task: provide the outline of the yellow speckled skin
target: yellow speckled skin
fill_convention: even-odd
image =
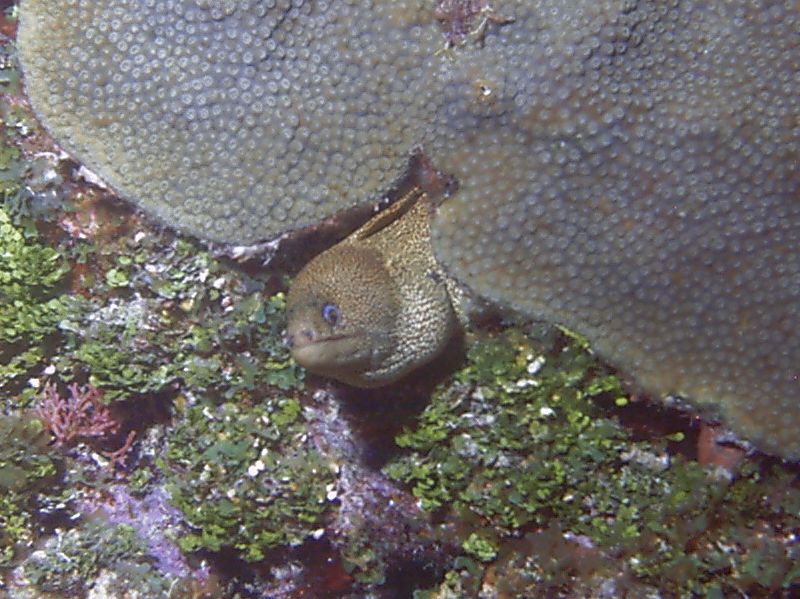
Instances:
[[[437,356],[448,342],[458,324],[448,293],[448,282],[434,258],[430,243],[430,218],[431,204],[427,196],[415,190],[371,220],[342,242],[320,255],[307,265],[295,280],[287,299],[288,333],[295,359],[313,371],[359,387],[370,387],[389,384]],[[323,315],[326,306],[334,306],[337,312],[336,322],[327,322]]]

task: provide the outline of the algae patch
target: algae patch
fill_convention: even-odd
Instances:
[[[46,337],[55,333],[59,322],[74,310],[79,301],[61,294],[58,286],[69,269],[67,263],[57,250],[40,244],[36,237],[26,236],[22,229],[14,225],[9,214],[0,207],[0,386],[27,373],[29,368],[42,357],[40,346]]]
[[[183,512],[191,531],[177,541],[184,551],[208,550],[217,551],[232,546],[248,561],[262,560],[267,550],[282,545],[299,545],[320,527],[328,504],[326,487],[334,481],[333,471],[308,440],[299,403],[293,399],[270,399],[261,404],[248,407],[227,403],[219,407],[197,405],[187,409],[170,437],[165,456],[159,463],[174,505]]]
[[[36,551],[23,562],[21,569],[27,579],[41,591],[79,596],[84,596],[90,586],[97,593],[101,587],[108,587],[106,597],[125,597],[132,588],[144,597],[161,597],[172,596],[170,589],[175,586],[175,579],[161,574],[155,570],[146,542],[138,536],[132,527],[122,524],[116,525],[98,518],[83,522],[78,526],[69,530],[58,530]],[[187,596],[179,592],[178,596]]]
[[[438,592],[475,593],[484,585],[504,594],[528,596],[553,591],[581,593],[611,583],[617,591],[648,592],[656,589],[679,596],[695,593],[768,593],[800,585],[800,572],[795,566],[800,550],[789,532],[800,527],[800,497],[795,474],[777,464],[760,469],[758,463],[746,463],[732,481],[670,450],[670,440],[682,437],[682,431],[667,431],[646,440],[638,440],[613,417],[635,409],[624,394],[618,379],[603,369],[579,342],[550,331],[527,336],[513,330],[477,343],[469,351],[469,361],[451,386],[441,387],[420,417],[418,426],[399,435],[396,442],[406,450],[385,468],[388,475],[409,485],[424,509],[455,525],[463,552]]]
[[[36,515],[45,491],[53,492],[57,477],[59,459],[48,453],[46,435],[42,434],[41,423],[34,419],[14,414],[0,417],[0,568],[8,566],[19,548],[30,546],[34,539]]]

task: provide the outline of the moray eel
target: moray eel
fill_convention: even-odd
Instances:
[[[457,179],[459,191],[439,205],[430,220],[430,246],[442,271],[480,296],[526,315],[557,322],[589,337],[597,351],[656,396],[677,394],[714,409],[741,435],[782,456],[800,458],[800,40],[800,8],[795,0],[512,0],[437,3],[433,0],[319,1],[265,0],[22,0],[17,44],[32,107],[59,143],[126,197],[169,225],[207,240],[238,244],[257,243],[383,196],[403,175],[409,153],[420,143],[434,166]],[[380,356],[395,356],[397,343],[381,324],[373,356],[355,355],[357,376],[375,383],[381,378]],[[406,370],[410,361],[395,357],[385,372]],[[342,320],[355,328],[365,321],[348,309]]]
[[[416,188],[388,209],[380,213],[340,243],[313,259],[295,279],[287,299],[288,337],[294,359],[309,370],[360,387],[374,387],[391,383],[439,355],[459,325],[451,300],[451,282],[445,275],[434,257],[430,242],[431,201],[425,194]]]

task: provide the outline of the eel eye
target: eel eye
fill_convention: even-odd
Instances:
[[[336,326],[338,324],[340,317],[340,310],[336,305],[332,304],[325,304],[322,309],[322,316],[326,323],[332,326]]]

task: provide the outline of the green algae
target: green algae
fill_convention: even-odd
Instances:
[[[70,266],[64,253],[59,249],[50,246],[38,231],[33,216],[41,216],[38,207],[42,199],[34,194],[23,178],[36,170],[25,158],[18,146],[26,129],[26,116],[17,108],[1,102],[2,126],[0,130],[0,238],[0,351],[0,391],[10,395],[19,391],[22,382],[43,369],[55,339],[58,335],[58,326],[61,321],[81,311],[85,304],[83,299],[66,293],[65,288]],[[0,57],[5,71],[14,72],[14,62],[6,56],[8,44],[0,47]],[[30,404],[30,389],[25,398],[13,403],[17,408]]]
[[[233,547],[248,561],[262,560],[267,550],[282,545],[299,545],[322,525],[327,505],[327,487],[334,479],[333,471],[309,441],[299,403],[292,398],[278,398],[250,407],[227,403],[219,407],[198,405],[187,408],[170,436],[165,456],[159,463],[174,505],[182,511],[191,531],[177,540],[183,551],[212,550]]]
[[[482,339],[469,350],[468,365],[455,376],[456,383],[438,389],[415,429],[403,432],[396,440],[406,451],[384,468],[388,475],[409,485],[423,508],[456,523],[465,555],[447,584],[452,592],[475,592],[480,584],[481,563],[503,568],[506,592],[536,594],[545,589],[569,589],[593,576],[612,575],[613,569],[622,569],[629,589],[655,588],[679,596],[720,588],[724,593],[770,592],[797,584],[796,549],[788,546],[784,532],[800,527],[795,476],[777,464],[764,472],[755,465],[745,466],[732,481],[665,449],[675,433],[639,442],[613,418],[631,409],[618,379],[602,368],[580,343],[553,332],[527,336],[511,330],[495,338]],[[513,540],[556,525],[562,543],[536,538],[517,548]],[[581,552],[578,542],[564,542],[562,532],[592,548],[586,551],[596,557],[579,567],[569,555]],[[563,557],[555,561],[540,549],[545,546]]]
[[[3,140],[0,144],[0,194],[2,194],[4,205],[7,201],[10,205],[10,200],[19,190],[19,181],[22,175],[23,169],[23,163],[20,150],[16,147],[8,143],[4,131],[0,135],[0,140]]]
[[[367,586],[378,586],[385,583],[388,565],[382,554],[380,540],[371,535],[362,522],[352,527],[346,543],[341,549],[340,555],[344,569],[357,583]]]
[[[214,307],[201,308],[196,318],[175,311],[163,311],[161,302],[152,298],[110,303],[95,313],[87,313],[81,321],[69,323],[66,350],[52,361],[67,381],[77,373],[86,373],[89,383],[105,392],[106,402],[165,391],[175,384],[185,391],[206,394],[223,400],[246,399],[260,392],[257,387],[264,384],[284,389],[302,386],[302,373],[291,361],[287,350],[267,327],[258,327],[262,319],[274,316],[285,302],[281,293],[266,299],[255,293],[242,296],[233,294],[232,309],[222,314]]]
[[[234,473],[247,452],[235,454],[234,445],[215,438],[204,455],[196,452],[206,439],[199,427],[190,433],[187,415],[181,413],[187,397],[203,396],[206,409],[217,410],[215,403],[235,401],[245,404],[241,408],[227,402],[221,410],[241,418],[216,422],[215,435],[224,438],[240,436],[249,443],[255,440],[258,450],[250,465],[261,459],[265,469],[257,478],[272,489],[243,491],[249,502],[266,503],[255,507],[237,497],[193,514],[199,524],[209,526],[202,534],[182,538],[179,545],[186,550],[208,549],[220,518],[237,531],[243,514],[252,514],[252,527],[242,529],[247,535],[257,526],[259,533],[238,543],[247,559],[258,559],[270,546],[299,542],[319,526],[319,515],[325,510],[325,485],[333,476],[303,436],[305,429],[299,404],[295,399],[273,399],[249,409],[250,402],[303,386],[303,372],[292,363],[280,337],[285,301],[282,293],[264,298],[262,282],[222,266],[221,261],[193,244],[164,234],[137,241],[128,235],[119,242],[134,249],[130,260],[110,259],[114,249],[91,240],[66,248],[70,263],[56,249],[46,252],[63,272],[70,264],[87,263],[101,275],[108,268],[124,268],[128,286],[108,286],[108,275],[83,280],[85,293],[93,298],[47,326],[55,337],[31,336],[30,347],[36,351],[32,366],[50,364],[48,375],[62,381],[85,381],[103,390],[107,402],[176,393],[180,421],[168,443],[169,484],[177,504],[187,494],[209,491],[190,487],[190,480],[180,481],[181,443],[187,459],[211,459],[226,464],[226,472]],[[77,581],[112,569],[123,582],[152,567],[135,560],[125,568],[110,558],[73,567],[98,535],[72,529],[57,531],[55,538],[71,546],[76,554],[63,564],[52,555],[25,563],[26,576],[40,589],[52,592],[78,592],[81,588]],[[18,507],[31,501],[31,492],[11,505],[1,505],[6,530],[2,549],[10,564],[14,545],[31,540],[32,511]],[[79,453],[65,457],[75,471],[70,484],[102,487],[104,481],[79,464]],[[161,470],[141,466],[131,485],[143,492],[154,482],[164,484]],[[97,524],[97,532],[117,530],[109,524]],[[36,388],[24,388],[29,401],[36,398]],[[237,536],[227,532],[216,539],[224,543]],[[121,545],[111,552],[130,553],[131,546]],[[269,447],[269,456],[257,457]],[[275,529],[270,533],[265,527],[268,522]],[[31,367],[21,371],[29,377]]]
[[[131,494],[138,497],[144,496],[147,492],[151,490],[154,479],[154,473],[152,469],[148,467],[139,467],[128,478],[128,489]]]
[[[571,494],[583,493],[584,477],[581,473],[612,454],[616,459],[625,446],[625,437],[610,419],[594,418],[595,412],[588,398],[597,393],[599,379],[588,370],[595,366],[593,359],[582,351],[568,346],[557,357],[558,362],[548,358],[535,376],[530,373],[542,360],[542,349],[531,346],[524,337],[506,342],[482,342],[469,350],[470,364],[456,376],[458,383],[436,395],[421,417],[419,428],[397,437],[398,445],[415,450],[386,468],[391,477],[413,484],[413,491],[426,509],[436,509],[452,504],[456,511],[465,510],[491,520],[502,531],[545,522],[550,516],[550,506]],[[584,522],[584,528],[591,529],[591,522]]]
[[[57,531],[55,536],[46,542],[43,549],[32,554],[23,564],[23,571],[32,584],[44,591],[53,592],[76,593],[85,589],[85,585],[105,567],[115,567],[120,561],[134,557],[144,558],[146,546],[131,527],[126,525],[112,525],[101,520],[96,520],[66,531]]]
[[[222,401],[248,398],[259,393],[258,385],[264,383],[286,389],[302,385],[302,372],[291,360],[279,334],[285,300],[281,292],[267,298],[263,297],[263,282],[231,269],[197,245],[165,234],[127,237],[119,242],[122,248],[106,248],[92,257],[106,274],[93,282],[92,295],[111,295],[97,309],[61,324],[66,339],[63,349],[52,361],[62,379],[82,378],[103,391],[108,402],[168,392],[174,388],[218,398]]]
[[[6,567],[10,565],[19,548],[30,546],[34,538],[36,514],[42,503],[45,490],[53,493],[58,477],[58,459],[47,452],[47,436],[42,433],[42,426],[38,420],[14,414],[0,418],[0,567]]]
[[[497,548],[494,542],[476,533],[472,532],[462,545],[465,553],[482,562],[492,562],[497,556]]]
[[[76,527],[69,530],[56,530],[55,535],[48,539],[43,546],[24,561],[21,569],[29,583],[41,591],[79,596],[84,594],[89,587],[107,586],[120,594],[111,593],[106,596],[120,596],[134,589],[144,597],[167,597],[176,583],[176,578],[159,574],[149,559],[147,543],[129,526],[124,524],[115,525],[98,518],[82,522]],[[106,580],[100,585],[103,572],[107,573]]]
[[[70,312],[74,303],[70,298],[59,294],[58,286],[68,271],[68,265],[57,250],[40,244],[37,239],[27,238],[22,230],[13,224],[8,213],[0,207],[0,308],[0,344],[29,348],[42,342],[45,337],[54,333],[60,320]],[[12,353],[7,350],[0,350],[0,365],[8,368]],[[3,374],[10,375],[10,368]]]

